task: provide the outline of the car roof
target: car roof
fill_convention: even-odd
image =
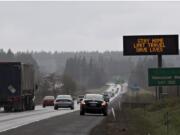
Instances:
[[[57,95],[57,98],[72,98],[72,96],[70,95]]]
[[[103,95],[101,94],[85,94],[85,98],[88,97],[103,97]]]
[[[86,94],[84,99],[86,100],[88,99],[92,99],[95,100],[93,99],[98,100],[96,99],[100,100],[103,100],[103,95],[99,94]]]
[[[54,99],[54,96],[45,96],[44,99]]]
[[[94,96],[92,95],[97,96],[103,96],[100,94],[84,94],[87,96],[92,96],[90,95]]]

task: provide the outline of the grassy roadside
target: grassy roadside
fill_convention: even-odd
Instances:
[[[176,98],[168,98],[170,99],[165,99],[161,101],[159,101],[145,108],[127,109],[128,113],[129,113],[132,120],[131,121],[132,126],[134,126],[137,130],[137,132],[141,132],[139,131],[145,128],[144,133],[150,133],[150,135],[168,135],[166,134],[173,135],[178,135],[180,131],[180,127],[179,129],[180,123],[180,115],[179,117],[180,111],[180,99]],[[132,123],[136,121],[136,123]],[[135,135],[137,134],[133,134],[131,135]]]
[[[142,89],[138,91],[128,91],[124,96],[124,100],[127,102],[140,102],[147,103],[151,103],[155,101],[155,97],[152,95],[154,94],[149,91]]]
[[[179,125],[180,127],[180,98],[167,98],[160,101],[155,102],[148,106],[144,107],[138,107],[134,108],[128,107],[124,107],[120,110],[116,109],[116,120],[110,115],[106,118],[105,118],[103,122],[92,130],[91,135],[113,135],[111,134],[118,135],[179,135],[180,130]],[[137,100],[137,96],[127,95],[125,99],[130,101],[138,101],[142,102],[145,98],[148,103],[151,99],[151,96],[146,93],[142,92],[139,96],[138,100]]]

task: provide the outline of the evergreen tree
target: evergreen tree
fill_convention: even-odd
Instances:
[[[76,93],[77,87],[76,83],[72,78],[67,75],[64,74],[62,77],[62,81],[63,85],[62,89],[64,94],[68,94],[73,95]]]

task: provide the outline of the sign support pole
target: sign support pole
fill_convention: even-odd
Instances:
[[[179,84],[177,87],[177,95],[179,98]]]
[[[155,90],[156,101],[157,99],[158,101],[158,87],[156,85]]]
[[[162,55],[158,55],[158,68],[162,68]],[[159,93],[159,97],[158,95],[159,99],[161,99],[161,95],[163,91],[163,90],[162,86],[159,86],[158,89]]]

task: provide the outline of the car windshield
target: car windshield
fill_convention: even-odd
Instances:
[[[44,99],[54,99],[54,96],[45,96]]]
[[[85,96],[85,99],[88,100],[103,100],[103,96],[102,95],[94,94],[89,94]]]
[[[72,97],[69,95],[58,95],[56,99],[71,99],[72,101]]]

